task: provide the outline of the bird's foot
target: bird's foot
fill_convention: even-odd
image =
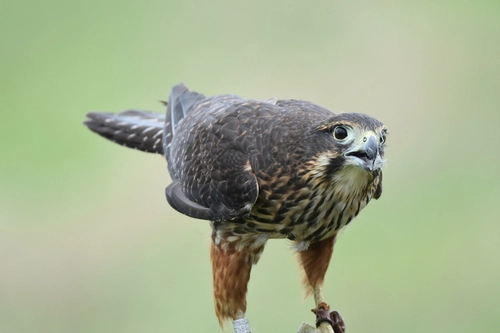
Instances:
[[[316,327],[320,327],[319,326],[322,322],[326,322],[330,324],[333,328],[333,322],[331,319],[329,311],[330,310],[330,306],[324,302],[320,302],[317,306],[316,308],[311,310],[316,316]]]
[[[333,326],[332,324],[335,333],[344,333],[346,330],[345,324],[342,318],[338,312],[336,311],[331,311],[330,314],[331,321],[333,322]]]
[[[342,318],[337,311],[328,312],[330,311],[330,306],[324,302],[320,302],[315,309],[312,309],[312,311],[316,316],[316,327],[319,327],[321,323],[325,322],[331,325],[335,333],[345,333],[345,325]]]

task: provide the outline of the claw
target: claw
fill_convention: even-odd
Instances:
[[[334,333],[345,333],[346,328],[343,320],[339,313],[336,311],[329,312],[330,306],[324,302],[320,302],[316,308],[311,310],[316,316],[316,327],[319,327],[321,323],[326,322],[332,326]]]
[[[332,326],[334,330],[335,333],[345,333],[346,329],[345,324],[342,318],[338,312],[337,311],[333,311],[330,314],[330,318],[332,323],[333,322]]]
[[[330,315],[329,310],[330,310],[330,306],[324,302],[320,302],[317,306],[316,308],[311,310],[316,316],[316,327],[320,327],[318,326],[323,322],[328,322],[333,328],[333,322]]]

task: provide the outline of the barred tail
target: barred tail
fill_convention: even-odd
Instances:
[[[96,112],[87,113],[88,118],[84,123],[89,129],[107,139],[124,146],[147,152],[154,153],[163,154],[162,136],[164,127],[165,119],[164,115],[146,111],[129,110],[117,114]]]
[[[147,152],[168,155],[168,149],[177,125],[186,115],[195,103],[205,98],[205,96],[196,92],[192,92],[183,84],[178,84],[172,89],[167,106],[167,110],[166,115],[145,111],[130,110],[115,114],[111,113],[93,112],[87,114],[88,119],[84,123],[89,129],[107,139],[124,146]]]

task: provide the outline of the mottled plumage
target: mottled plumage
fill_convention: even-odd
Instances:
[[[334,114],[322,107],[301,100],[250,100],[231,95],[209,97],[190,91],[182,84],[174,87],[167,104],[166,116],[144,111],[126,111],[118,114],[100,113],[89,113],[85,124],[93,131],[120,144],[141,150],[165,155],[172,180],[166,191],[168,201],[173,208],[186,215],[211,221],[213,243],[211,254],[213,265],[216,312],[220,322],[227,318],[235,320],[243,317],[246,310],[246,288],[252,264],[257,263],[268,238],[289,238],[299,252],[299,261],[306,273],[306,285],[315,291],[323,281],[338,231],[350,222],[371,199],[380,197],[382,188],[382,168],[386,130],[381,122],[365,114],[353,113]]]

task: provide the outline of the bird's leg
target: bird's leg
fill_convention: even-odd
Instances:
[[[310,244],[306,250],[298,252],[299,258],[299,263],[305,271],[304,285],[306,286],[308,294],[313,292],[316,304],[317,305],[324,301],[321,290],[321,286],[323,283],[326,272],[328,268],[333,251],[333,248],[335,240],[335,236],[316,242]]]
[[[246,308],[246,300],[247,286],[250,275],[251,265],[248,261],[244,252],[236,250],[234,244],[225,242],[216,244],[212,242],[211,249],[211,253],[213,280],[215,311],[220,324],[222,327],[225,320],[230,319],[239,323],[244,319]]]
[[[320,284],[315,284],[317,285],[313,286],[313,293],[316,306],[317,306],[321,303],[325,303],[324,298]]]
[[[251,330],[249,324],[248,319],[244,318],[240,318],[240,319],[233,320],[233,324],[234,332],[237,333],[251,333]]]
[[[258,260],[263,250],[265,243],[260,244],[253,242],[245,242],[245,244],[241,241],[228,242],[220,239],[217,243],[212,240],[211,249],[211,256],[213,272],[213,281],[215,308],[216,315],[222,328],[225,320],[233,320],[233,326],[236,333],[250,333],[251,331],[245,315],[247,305],[246,300],[247,286],[250,276],[251,268]]]
[[[331,319],[331,315],[329,312],[330,307],[324,300],[321,288],[333,251],[336,235],[315,243],[311,243],[307,249],[299,252],[299,261],[304,269],[305,274],[305,278],[304,282],[308,291],[313,293],[315,301],[316,307],[313,311],[316,315],[318,328],[322,333],[334,333],[333,327],[335,323]]]
[[[312,310],[317,316],[317,322],[318,328],[321,333],[334,333],[333,328],[333,324],[331,321],[329,312],[330,306],[326,303],[325,303],[320,284],[317,284],[312,287],[313,289],[313,293],[316,305],[316,308]]]

